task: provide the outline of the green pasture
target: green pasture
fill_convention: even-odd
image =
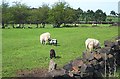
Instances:
[[[49,28],[50,26],[50,24],[48,28],[48,26],[45,28],[23,29],[3,29],[2,32],[2,76],[5,77],[15,77],[18,70],[30,70],[35,68],[39,68],[39,69],[43,68],[48,69],[49,60],[50,60],[49,56],[49,52],[51,48],[55,49],[56,53],[56,55],[60,57],[60,58],[55,59],[55,60],[58,65],[58,67],[61,67],[68,62],[78,57],[81,57],[82,53],[85,49],[85,45],[84,43],[87,38],[94,38],[99,40],[102,46],[103,46],[104,39],[105,40],[110,39],[118,35],[118,27],[90,27],[84,28],[84,27],[66,28]],[[52,38],[56,38],[58,41],[58,46],[44,45],[40,44],[39,39],[40,34],[44,33],[45,32],[50,32]]]
[[[106,21],[109,19],[112,19],[111,23],[112,22],[119,22],[120,20],[120,18],[119,18],[115,16],[107,16]]]

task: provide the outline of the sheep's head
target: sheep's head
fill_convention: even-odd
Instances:
[[[48,42],[52,41],[51,40],[51,38],[48,38]]]

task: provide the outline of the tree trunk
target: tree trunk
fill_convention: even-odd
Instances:
[[[3,21],[2,24],[2,28],[5,28],[5,25]]]
[[[36,23],[37,27],[35,28],[38,28],[38,23]]]
[[[16,28],[14,26],[14,22],[12,25],[13,28]]]

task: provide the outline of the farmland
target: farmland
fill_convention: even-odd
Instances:
[[[49,51],[51,48],[55,49],[57,56],[61,57],[56,59],[55,60],[58,65],[58,67],[62,67],[65,64],[71,60],[76,58],[77,57],[81,57],[82,53],[85,49],[84,41],[88,38],[95,38],[99,40],[102,46],[103,46],[104,40],[110,39],[118,35],[118,27],[90,27],[84,28],[86,27],[66,28],[52,28],[47,26],[46,28],[42,28],[26,29],[3,29],[2,32],[2,70],[2,76],[5,77],[12,77],[16,76],[17,71],[22,70],[31,70],[35,68],[39,68],[39,69],[43,68],[44,69],[48,69],[49,59],[50,61],[49,55]],[[39,41],[39,35],[43,33],[44,32],[50,32],[52,38],[56,38],[58,41],[58,46],[45,45],[41,45]]]

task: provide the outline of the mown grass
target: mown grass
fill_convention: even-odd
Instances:
[[[34,68],[48,68],[49,60],[50,60],[49,56],[49,52],[51,48],[54,48],[58,57],[59,56],[62,58],[59,58],[55,59],[55,60],[58,65],[58,67],[62,67],[65,64],[71,60],[76,58],[77,57],[81,57],[82,53],[85,49],[84,41],[88,38],[95,38],[99,40],[100,40],[102,47],[103,45],[104,40],[109,39],[113,37],[118,35],[118,27],[90,27],[84,28],[80,27],[76,28],[49,28],[50,26],[47,28],[29,29],[3,29],[2,32],[2,70],[2,76],[5,77],[12,77],[16,76],[16,72],[19,70],[26,70],[26,69],[30,70]],[[58,46],[45,45],[41,45],[39,41],[39,35],[43,33],[44,32],[50,32],[52,38],[56,38],[58,41]]]

